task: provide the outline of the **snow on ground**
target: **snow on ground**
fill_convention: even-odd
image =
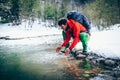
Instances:
[[[23,22],[21,25],[17,26],[13,26],[9,23],[10,24],[0,24],[0,37],[4,37],[12,39],[16,39],[14,40],[6,40],[2,39],[0,42],[0,45],[31,45],[35,44],[34,45],[42,44],[46,43],[44,44],[54,43],[56,38],[54,37],[60,38],[62,37],[57,35],[61,35],[61,30],[57,28],[50,26],[52,27],[47,27],[52,24],[47,24],[47,26],[44,22],[38,23],[37,21],[33,23],[32,29],[29,25],[28,27],[28,23]]]
[[[44,23],[38,24],[36,21],[33,26],[31,27],[33,28],[31,28],[27,26],[25,28],[25,24],[23,23],[22,25],[18,26],[8,26],[8,24],[3,24],[5,25],[1,24],[0,27],[0,37],[5,37],[7,36],[11,38],[19,38],[23,37],[21,38],[27,37],[27,38],[19,40],[0,40],[0,45],[9,45],[13,44],[11,45],[20,44],[39,44],[43,43],[41,44],[47,43],[56,42],[56,41],[60,42],[61,38],[62,38],[60,34],[61,34],[61,30],[57,28],[53,27],[45,27]],[[97,32],[94,28],[94,32],[92,32],[92,35],[90,40],[89,45],[90,50],[96,53],[105,57],[118,58],[120,58],[120,38],[119,36],[120,32],[120,28],[117,27],[120,26],[120,24],[116,24],[118,25],[111,26],[111,29],[110,30],[98,31]],[[36,36],[47,35],[54,35],[52,34],[56,34],[59,36],[48,36],[46,37],[47,36],[38,37]],[[35,38],[28,38],[30,37],[37,37]]]
[[[0,27],[0,37],[3,36],[1,37],[6,37],[6,36],[10,38],[20,38],[29,37],[33,37],[43,35],[59,34],[61,34],[59,32],[61,31],[57,28],[53,27],[47,27],[48,25],[48,23],[46,27],[45,23],[41,22],[41,24],[38,24],[37,20],[36,23],[35,21],[32,27],[32,28],[27,24],[29,23],[25,23],[25,22],[18,26],[11,26],[11,24],[1,24]]]
[[[120,25],[116,25],[112,26],[112,29],[110,30],[101,31],[97,32],[92,32],[92,34],[89,45],[91,50],[94,52],[96,52],[96,53],[105,57],[118,58],[120,58],[120,36],[119,38],[120,32],[120,28],[116,27],[119,26],[120,26]]]

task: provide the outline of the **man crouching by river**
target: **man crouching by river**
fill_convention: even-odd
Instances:
[[[67,56],[77,44],[80,40],[82,43],[83,51],[82,49],[82,54],[86,54],[86,53],[88,49],[89,34],[88,34],[86,29],[83,25],[76,21],[72,19],[66,20],[68,19],[60,19],[58,22],[58,24],[61,28],[62,29],[64,30],[66,37],[66,38],[62,44],[58,47],[56,48],[56,52],[59,53],[59,52],[62,48],[63,47],[64,47],[68,44],[71,39],[72,38],[73,38],[73,42],[71,44],[66,50],[64,54]]]

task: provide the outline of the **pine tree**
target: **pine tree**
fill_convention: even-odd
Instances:
[[[20,14],[18,13],[20,13],[19,0],[11,0],[11,2],[12,6],[10,10],[11,14],[10,15],[11,21],[15,24],[17,24],[19,20]]]
[[[0,19],[1,17],[0,23],[6,23],[10,21],[9,17],[10,13],[10,6],[11,4],[9,0],[0,0]]]

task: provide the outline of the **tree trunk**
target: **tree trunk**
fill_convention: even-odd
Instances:
[[[118,0],[118,6],[119,12],[118,13],[119,21],[120,23],[120,0]]]

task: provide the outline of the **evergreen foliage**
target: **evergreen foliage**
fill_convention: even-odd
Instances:
[[[48,20],[53,20],[55,23],[54,22],[55,26],[59,18],[64,17],[66,17],[66,13],[72,10],[75,10],[80,12],[87,16],[90,21],[94,24],[100,29],[101,29],[100,25],[101,27],[102,25],[102,29],[103,29],[110,25],[111,25],[115,24],[120,23],[120,0],[0,0],[0,21],[1,23],[12,22],[17,22],[23,19],[27,19],[34,18],[42,19],[43,21]]]

